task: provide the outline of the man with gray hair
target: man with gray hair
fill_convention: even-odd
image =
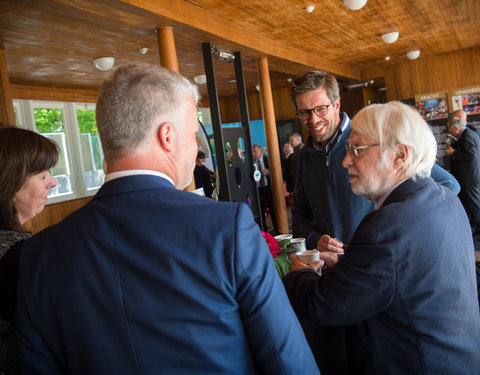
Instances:
[[[376,209],[364,218],[351,238],[348,249],[342,257],[326,252],[320,253],[327,266],[322,277],[315,272],[322,262],[318,261],[307,266],[294,257],[293,271],[283,279],[286,289],[297,315],[304,316],[318,324],[347,326],[347,341],[349,373],[370,375],[397,374],[474,374],[479,370],[478,341],[480,334],[480,319],[476,293],[473,245],[466,214],[454,193],[438,184],[429,176],[436,157],[437,147],[435,139],[427,124],[416,110],[399,102],[364,107],[352,120],[352,130],[345,147],[347,152],[342,164],[348,171],[352,191],[376,204]]]
[[[34,236],[22,250],[16,325],[17,329],[21,372],[25,374],[249,374],[320,374],[278,275],[272,257],[248,207],[242,203],[218,202],[181,190],[190,184],[197,154],[196,132],[199,128],[196,108],[198,89],[181,75],[157,66],[131,65],[118,68],[101,88],[97,105],[97,123],[107,163],[106,181],[94,198],[85,206],[58,224]]]
[[[475,131],[467,127],[462,119],[453,116],[448,123],[448,130],[453,137],[454,141],[446,147],[445,154],[450,156],[452,164],[451,171],[460,184],[461,190],[458,195],[469,217],[473,235],[477,240],[480,236],[480,137]]]

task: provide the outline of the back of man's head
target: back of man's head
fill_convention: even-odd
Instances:
[[[298,110],[295,97],[300,94],[324,88],[326,91],[328,98],[333,101],[340,97],[339,89],[337,80],[333,75],[328,72],[324,71],[312,71],[307,73],[302,76],[297,78],[292,81],[292,86],[290,90],[290,97],[293,103]]]
[[[407,146],[409,150],[408,157],[403,168],[406,176],[409,177],[417,175],[421,177],[429,176],[436,159],[437,147],[435,138],[427,123],[423,119],[416,109],[397,101],[393,101],[385,104],[374,104],[364,108],[357,113],[353,119],[351,124],[352,130],[359,134],[370,138],[379,143],[383,147],[388,150],[393,148],[398,143]],[[383,157],[387,154],[383,152]]]
[[[461,118],[457,117],[452,117],[448,122],[447,126],[449,127],[447,128],[463,128],[465,125]]]
[[[110,162],[123,157],[126,152],[132,153],[140,152],[149,145],[153,138],[153,133],[157,130],[155,126],[167,122],[171,123],[174,127],[181,126],[184,118],[185,108],[187,104],[186,97],[191,97],[196,105],[199,96],[197,87],[179,74],[158,66],[143,64],[135,64],[118,68],[103,84],[100,90],[96,108],[96,120],[106,160]]]
[[[460,109],[453,112],[452,111],[451,118],[457,117],[458,118],[465,124],[467,120],[467,116],[466,112],[461,109]]]

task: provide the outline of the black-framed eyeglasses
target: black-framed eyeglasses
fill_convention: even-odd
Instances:
[[[347,143],[345,147],[347,153],[349,153],[354,156],[357,157],[361,154],[360,153],[359,151],[364,149],[376,146],[380,146],[380,143],[370,145],[354,146],[348,143]]]
[[[310,118],[310,114],[312,111],[318,116],[323,116],[327,115],[329,108],[330,104],[331,106],[333,102],[332,100],[331,103],[327,105],[323,105],[317,106],[311,109],[306,109],[298,110],[296,113],[299,118],[303,120],[306,120]]]

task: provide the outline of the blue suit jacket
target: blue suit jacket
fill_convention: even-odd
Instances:
[[[23,374],[221,374],[319,374],[318,370],[277,273],[267,246],[247,206],[243,204],[220,203],[175,188],[163,178],[143,175],[119,178],[106,183],[91,202],[56,225],[41,232],[25,244],[21,256],[16,325],[21,368]]]
[[[348,363],[352,374],[382,375],[387,374],[478,374],[480,367],[479,344],[480,332],[480,319],[476,287],[472,237],[467,217],[459,199],[450,191],[442,187],[429,178],[405,181],[390,194],[382,207],[368,214],[358,227],[342,260],[322,278],[309,269],[293,272],[283,278],[292,304],[298,315],[323,325],[352,325],[347,329]]]

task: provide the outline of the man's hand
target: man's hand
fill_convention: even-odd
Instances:
[[[290,258],[293,262],[291,269],[292,272],[297,270],[304,269],[313,269],[311,270],[317,271],[324,265],[324,261],[322,260],[316,261],[308,265],[300,261],[297,256],[291,256]]]
[[[320,259],[325,263],[322,267],[322,272],[324,272],[334,267],[337,263],[339,259],[338,254],[330,252],[320,252]]]
[[[325,251],[337,253],[342,253],[344,252],[343,243],[335,238],[331,237],[328,235],[323,235],[319,240],[317,243],[317,247],[315,248],[321,252],[325,252]]]
[[[444,151],[447,156],[449,156],[453,154],[454,152],[454,150],[449,144],[445,149]]]

